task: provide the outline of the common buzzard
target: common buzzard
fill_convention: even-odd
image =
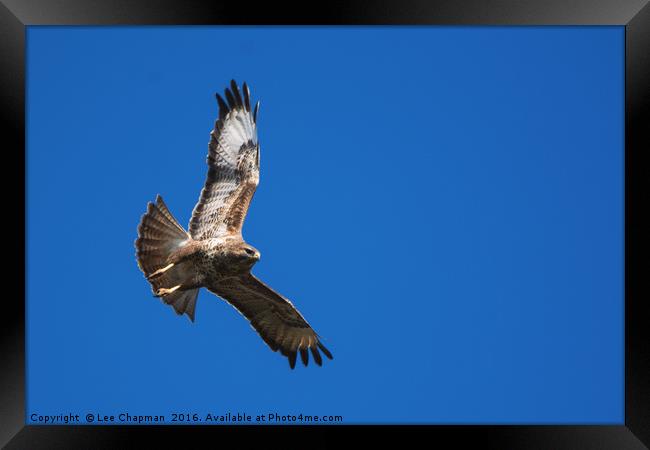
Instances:
[[[297,354],[300,353],[303,364],[307,366],[310,350],[317,365],[323,365],[319,349],[331,360],[332,356],[320,341],[319,337],[291,302],[270,288],[251,273],[251,268],[260,258],[259,251],[245,242],[242,236],[242,225],[259,180],[260,149],[256,127],[259,101],[252,110],[249,90],[245,82],[241,92],[234,80],[225,91],[226,101],[218,94],[219,115],[209,141],[207,178],[189,223],[189,233],[176,221],[159,194],[155,203],[149,202],[146,213],[142,216],[135,245],[138,265],[151,285],[155,296],[174,308],[178,315],[186,314],[193,323],[198,291],[204,287],[229,303],[248,319],[252,326],[271,349],[287,357],[291,368],[295,367]]]

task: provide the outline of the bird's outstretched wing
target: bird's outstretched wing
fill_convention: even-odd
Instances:
[[[226,101],[216,93],[219,106],[219,116],[211,133],[207,158],[208,170],[207,178],[199,200],[193,211],[189,226],[189,232],[193,239],[200,240],[231,234],[241,234],[241,229],[251,200],[259,181],[259,148],[256,125],[259,101],[251,112],[250,93],[247,84],[243,84],[243,94],[233,79],[230,88],[225,90]]]
[[[266,343],[274,351],[280,350],[281,354],[287,357],[291,368],[295,367],[297,355],[299,352],[303,363],[307,367],[310,350],[317,365],[322,365],[322,359],[319,349],[331,360],[332,354],[324,347],[316,333],[290,301],[274,291],[254,276],[251,273],[218,281],[218,285],[208,287],[208,289],[228,302],[250,321],[252,326]]]

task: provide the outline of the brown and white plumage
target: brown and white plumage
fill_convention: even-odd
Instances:
[[[244,315],[269,347],[287,357],[293,369],[299,352],[305,367],[308,363],[310,351],[317,365],[322,365],[321,350],[330,360],[333,356],[323,345],[319,337],[290,301],[274,291],[249,272],[259,258],[259,252],[244,241],[242,235],[243,223],[259,180],[260,149],[257,134],[257,117],[259,101],[252,110],[249,90],[245,82],[241,92],[234,80],[225,92],[226,101],[218,93],[219,115],[210,137],[208,157],[208,174],[198,202],[193,210],[188,233],[180,226],[159,195],[155,204],[151,202],[138,227],[138,238],[135,243],[138,265],[151,284],[154,295],[173,307],[178,314],[186,314],[193,322],[198,289],[204,287],[224,299]]]
[[[256,118],[259,105],[259,101],[251,114],[250,96],[247,85],[243,85],[244,95],[242,96],[234,80],[231,84],[232,90],[226,89],[227,104],[218,93],[216,95],[219,105],[219,116],[210,135],[209,150],[207,159],[208,169],[207,178],[199,200],[193,211],[189,227],[191,236],[197,240],[233,233],[241,233],[241,228],[251,200],[259,181],[259,145],[257,137]]]
[[[273,351],[279,350],[283,355],[288,357],[290,365],[294,367],[297,353],[301,352],[301,358],[305,366],[308,364],[308,350],[311,350],[314,359],[318,365],[322,365],[322,359],[318,350],[320,348],[327,357],[331,359],[331,354],[320,342],[318,336],[290,301],[274,291],[250,273],[226,279],[219,283],[207,286],[209,290],[227,301],[249,320],[256,331]]]

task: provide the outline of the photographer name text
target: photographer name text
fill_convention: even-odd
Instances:
[[[45,415],[34,413],[30,414],[31,424],[72,424],[76,423],[97,424],[155,424],[178,423],[219,423],[226,424],[249,423],[335,423],[343,423],[343,418],[339,415],[286,414],[275,412],[253,415],[245,413],[207,413],[203,414],[195,413],[172,413],[168,415],[158,414],[153,415],[145,414],[132,414],[124,412],[117,414],[104,414],[98,413]]]

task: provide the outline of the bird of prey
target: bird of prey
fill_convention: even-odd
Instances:
[[[259,180],[260,150],[257,134],[257,120],[259,101],[252,110],[249,88],[244,82],[241,91],[233,79],[225,91],[225,100],[216,93],[219,114],[209,140],[207,162],[208,168],[207,177],[198,202],[194,208],[187,232],[179,225],[159,194],[154,204],[150,201],[138,227],[138,237],[135,243],[137,264],[151,285],[154,295],[173,308],[178,315],[186,314],[193,323],[198,291],[203,287],[225,300],[250,321],[251,325],[269,347],[287,357],[290,367],[294,369],[298,352],[303,363],[307,367],[310,351],[316,364],[322,365],[321,351],[331,360],[332,355],[321,342],[319,336],[290,301],[270,288],[251,273],[251,268],[260,258],[260,252],[243,240],[242,226]]]

